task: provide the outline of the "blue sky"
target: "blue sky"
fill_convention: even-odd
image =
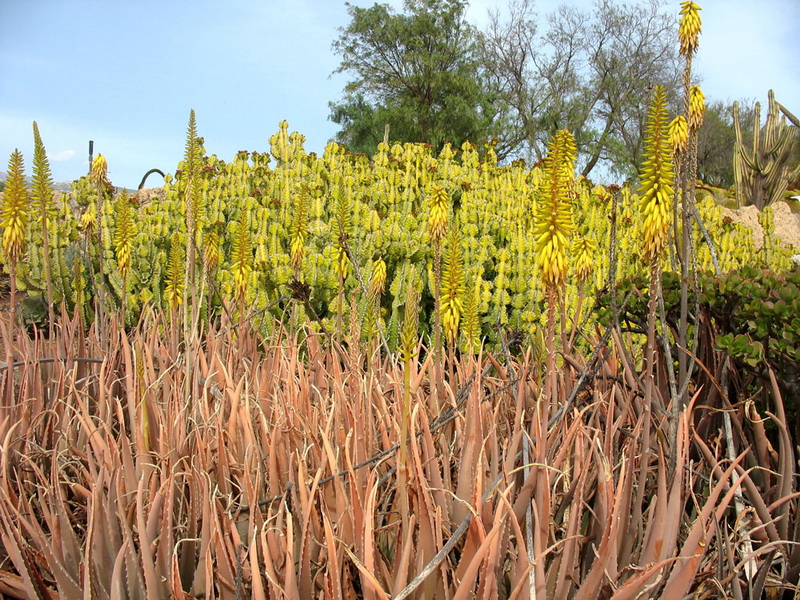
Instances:
[[[347,76],[331,76],[339,62],[330,45],[349,20],[344,0],[231,0],[226,2],[201,0],[0,0],[0,170],[4,170],[15,146],[23,152],[29,173],[32,159],[32,120],[38,123],[56,181],[72,180],[86,171],[89,139],[95,140],[95,152],[107,155],[112,182],[119,186],[136,187],[145,171],[155,167],[172,173],[181,159],[189,110],[194,107],[207,152],[229,161],[239,149],[266,151],[269,137],[283,119],[307,137],[306,150],[320,152],[336,132],[336,125],[328,120],[328,102],[339,98]],[[800,3],[796,0],[763,0],[758,4],[741,0],[701,0],[703,31],[696,67],[707,99],[731,100],[743,98],[765,101],[769,87],[791,111],[800,114]],[[487,9],[507,4],[494,0],[472,0],[467,17],[479,27],[485,24]],[[538,0],[536,8],[543,15],[563,2]],[[352,5],[371,6],[373,0],[351,0]],[[389,0],[388,4],[401,8],[402,0]],[[570,3],[590,7],[590,0]]]

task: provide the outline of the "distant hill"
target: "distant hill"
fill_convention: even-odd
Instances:
[[[72,181],[64,181],[62,182],[54,182],[53,187],[54,191],[65,192],[71,191]],[[0,171],[0,183],[4,184],[7,178],[7,172],[3,171]],[[32,178],[26,175],[26,182],[28,187],[31,187],[32,183]]]

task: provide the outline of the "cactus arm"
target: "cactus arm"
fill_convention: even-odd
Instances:
[[[800,128],[800,120],[783,105],[779,102],[775,101],[776,106],[786,117],[794,126]]]

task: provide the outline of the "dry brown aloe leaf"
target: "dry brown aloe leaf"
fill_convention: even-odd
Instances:
[[[157,572],[151,546],[155,538],[148,538],[148,529],[146,524],[144,504],[144,489],[145,481],[143,477],[139,482],[139,486],[137,491],[135,507],[136,513],[136,521],[139,535],[138,544],[140,551],[140,557],[148,600],[158,600],[161,595],[161,587],[159,574]],[[166,573],[161,574],[166,578]],[[152,534],[156,532],[149,532]]]
[[[125,569],[125,564],[128,548],[129,541],[127,538],[121,546],[114,562],[110,580],[110,596],[111,600],[120,600],[128,597],[127,593],[130,589],[124,573]]]
[[[294,555],[295,547],[294,522],[291,512],[286,511],[286,526],[284,538],[284,548],[285,561],[282,567],[284,578],[284,592],[291,598],[300,598],[295,570],[295,559]]]
[[[622,507],[620,502],[628,474],[623,465],[620,469],[620,473],[616,491],[613,490],[613,477],[606,458],[597,451],[597,461],[599,470],[598,479],[603,482],[599,487],[598,495],[602,497],[602,503],[607,506],[605,510],[606,516],[602,531],[602,537],[599,546],[596,551],[596,556],[589,571],[584,578],[575,595],[576,600],[595,599],[602,589],[604,580],[608,577],[612,581],[616,580],[617,571],[616,558],[614,550]]]
[[[505,522],[505,516],[500,517],[502,518],[497,519],[494,526],[489,530],[479,546],[471,557],[453,597],[453,600],[462,600],[468,598],[473,597],[473,587],[486,557],[499,542],[501,533]]]
[[[207,475],[198,474],[198,480],[202,480],[202,498],[199,503],[201,514],[202,526],[200,534],[200,547],[197,561],[194,567],[190,594],[197,596],[205,594],[207,589],[207,581],[213,568],[213,558],[211,552],[212,537],[214,533],[212,527],[213,522],[211,514],[213,509],[210,494],[210,482]]]
[[[660,572],[671,564],[677,559],[671,558],[657,563],[649,564],[626,579],[615,591],[610,600],[634,600],[641,597],[640,595],[646,586],[652,586],[652,582]]]
[[[548,588],[553,598],[567,598],[573,586],[580,568],[581,551],[585,543],[585,536],[579,534],[586,504],[585,493],[586,482],[589,475],[589,467],[584,453],[586,449],[585,438],[582,436],[574,440],[576,460],[573,464],[573,470],[579,473],[571,488],[571,499],[565,497],[564,502],[569,501],[568,521],[564,532],[563,547],[559,555],[553,562],[549,576]]]
[[[375,577],[373,573],[367,568],[349,548],[345,547],[346,552],[362,576],[363,581],[367,584],[363,589],[364,599],[371,599],[376,598],[380,600],[389,600],[389,596],[382,588],[379,581]]]
[[[325,538],[325,548],[327,556],[326,572],[326,578],[330,585],[330,589],[325,591],[332,594],[334,600],[343,600],[343,591],[341,575],[341,566],[337,552],[341,544],[337,541],[330,521],[325,511],[323,509],[322,516]]]
[[[0,594],[2,594],[6,597],[24,600],[30,598],[30,595],[23,580],[23,577],[17,574],[2,570],[0,573]]]
[[[253,532],[248,549],[248,559],[250,564],[252,596],[253,600],[267,600],[267,592],[263,584],[261,572],[261,565],[259,560],[259,556],[257,538],[256,532]]]
[[[14,566],[21,575],[25,590],[29,598],[42,600],[51,596],[38,569],[31,559],[30,554],[15,525],[12,521],[5,505],[0,502],[0,519],[2,519],[2,529],[0,533],[0,538]]]
[[[311,541],[313,524],[316,520],[317,512],[314,501],[317,495],[317,491],[323,472],[323,467],[319,467],[317,471],[308,494],[301,494],[301,510],[303,517],[300,535],[300,552],[299,561],[300,565],[299,578],[299,591],[302,597],[311,597],[312,592],[311,569]],[[299,461],[298,480],[304,482],[304,463]],[[300,486],[300,491],[304,490],[306,486]]]
[[[743,485],[748,499],[752,505],[761,521],[770,541],[775,542],[782,541],[779,535],[773,519],[765,502],[760,491],[749,475],[743,468],[738,467],[737,472],[739,478],[739,483]],[[695,434],[694,439],[694,443],[701,450],[707,463],[712,466],[712,472],[722,479],[722,471],[718,464],[718,462],[704,441]]]
[[[736,472],[736,466],[745,458],[746,452],[735,459],[712,489],[693,525],[680,550],[678,561],[672,570],[665,586],[662,591],[663,597],[672,598],[684,597],[692,583],[710,537],[714,535],[714,528],[707,525],[712,515],[718,521],[737,492],[739,488],[730,485],[731,475]],[[725,486],[730,488],[721,501],[717,501]]]
[[[263,555],[263,571],[267,579],[268,584],[267,589],[271,591],[271,596],[280,597],[284,596],[284,591],[280,584],[277,572],[276,566],[282,564],[280,555],[281,551],[275,547],[278,545],[273,540],[269,530],[265,527],[260,534],[260,543]],[[272,553],[277,551],[277,555]]]

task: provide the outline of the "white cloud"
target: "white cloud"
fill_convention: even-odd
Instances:
[[[76,154],[75,150],[69,149],[71,150],[66,150],[58,153],[51,157],[52,162],[63,162],[71,160],[75,158]]]

